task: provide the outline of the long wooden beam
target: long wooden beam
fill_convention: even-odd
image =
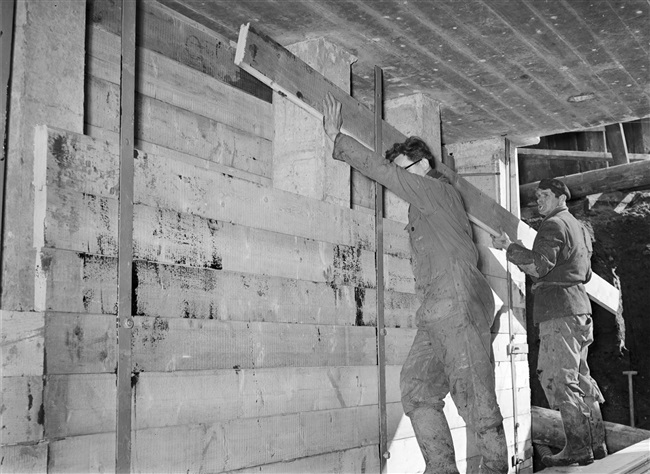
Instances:
[[[607,125],[605,128],[606,139],[608,147],[611,150],[614,162],[616,165],[629,163],[629,159],[625,137],[622,124],[618,122],[617,124]]]
[[[556,159],[587,161],[598,161],[613,162],[614,160],[611,153],[606,152],[586,151],[564,150],[532,149],[534,148],[518,148],[517,152],[518,156],[527,159],[547,159],[551,160]],[[628,154],[630,162],[639,161],[650,160],[650,154],[639,154],[632,153]]]
[[[249,24],[241,26],[235,58],[235,64],[272,88],[278,93],[318,118],[322,118],[323,106],[322,102],[328,91],[342,104],[343,113],[345,118],[343,132],[355,138],[370,149],[374,149],[374,113],[361,103],[339,88],[279,44],[270,38],[257,32]],[[451,182],[463,198],[468,215],[471,221],[492,235],[498,235],[500,230],[505,231],[513,241],[520,241],[528,247],[532,246],[536,232],[500,205],[490,197],[479,190],[444,164],[437,162],[436,166]],[[617,313],[619,306],[619,290],[595,274],[590,286],[587,290],[591,299],[613,313]],[[395,143],[404,141],[407,137],[383,120],[382,133],[383,149],[387,149]]]
[[[565,183],[571,192],[572,198],[580,198],[593,194],[638,188],[646,186],[650,187],[650,161],[641,161],[636,163],[625,164],[570,175],[562,176],[557,178]],[[522,207],[535,205],[535,191],[539,183],[538,182],[527,183],[519,187],[520,193],[520,201]]]

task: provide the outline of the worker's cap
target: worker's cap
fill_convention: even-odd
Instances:
[[[550,179],[546,178],[540,181],[538,185],[538,189],[549,189],[553,192],[556,197],[558,197],[564,193],[568,201],[571,197],[571,193],[565,183],[560,180],[554,178]]]

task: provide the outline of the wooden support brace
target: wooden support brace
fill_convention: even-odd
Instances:
[[[343,132],[353,137],[370,149],[373,149],[374,133],[373,127],[374,115],[367,107],[336,86],[273,40],[255,31],[249,24],[241,26],[234,63],[316,117],[322,118],[323,106],[322,102],[329,91],[337,101],[341,102],[344,117]],[[471,221],[495,236],[500,234],[500,230],[505,231],[513,241],[519,241],[529,248],[532,246],[536,232],[499,204],[442,163],[436,163],[437,170],[444,174],[461,195],[464,201],[466,210]],[[617,313],[619,306],[619,290],[595,275],[591,282],[597,281],[599,286],[587,288],[590,298],[613,313]],[[406,138],[402,133],[384,121],[382,125],[383,149],[388,148],[397,142],[403,142]]]
[[[611,151],[614,163],[616,165],[629,163],[629,159],[628,155],[626,142],[622,124],[616,123],[605,127],[606,138],[608,147]]]

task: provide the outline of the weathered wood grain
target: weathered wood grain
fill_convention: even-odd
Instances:
[[[341,285],[333,287],[328,284],[242,273],[136,261],[134,265],[136,276],[135,314],[148,316],[251,321],[271,321],[315,324],[374,325],[376,318],[376,290]],[[116,258],[45,248],[42,253],[43,271],[41,277],[44,287],[44,310],[60,312],[103,314],[115,314],[117,301],[116,278]],[[419,304],[414,294],[386,291],[386,313],[389,324],[398,327],[413,327],[415,312]],[[108,354],[101,351],[95,355],[102,360],[89,361],[82,357],[79,364],[113,364]],[[96,337],[103,337],[104,331],[97,326],[90,330]]]
[[[39,474],[47,471],[48,459],[48,443],[39,443],[27,445],[4,445],[0,446],[0,471],[8,473],[33,474]]]
[[[251,228],[203,217],[140,205],[134,207],[134,258],[147,261],[242,272],[319,282],[332,282],[364,288],[375,286],[374,253],[361,249],[296,237],[286,234]],[[116,200],[75,192],[64,191],[57,187],[48,187],[44,230],[46,246],[55,248],[108,256],[117,256],[118,205]],[[409,260],[386,256],[391,263],[387,270],[388,287],[400,291],[415,291]],[[328,269],[331,274],[328,280]]]
[[[273,114],[273,105],[241,91],[165,56],[144,48],[138,48],[137,60],[138,72],[135,91],[143,95],[214,120],[228,126],[268,140],[274,139]],[[88,54],[87,75],[115,84],[120,84],[120,37],[95,26],[88,28]],[[106,109],[105,113],[113,112]]]
[[[221,173],[161,155],[140,154],[136,158],[135,183],[135,202],[261,229],[284,232],[291,228],[291,235],[340,244],[355,246],[360,243],[363,249],[372,250],[374,246],[372,216],[290,193],[266,188],[253,183],[226,176]],[[115,143],[97,140],[79,134],[69,135],[66,131],[41,128],[39,133],[46,134],[47,155],[38,158],[47,164],[47,184],[105,197],[116,197],[117,181],[118,150]],[[407,238],[404,233],[399,238]]]
[[[310,472],[354,473],[373,472],[379,472],[380,468],[377,445],[369,445],[364,447],[348,449],[289,461],[262,465],[233,471],[224,471],[228,474],[243,474],[253,472],[264,474],[302,474]]]
[[[44,434],[48,439],[114,431],[116,424],[116,376],[113,372],[102,374],[85,374],[51,375],[47,376],[45,386],[43,399],[44,403]]]
[[[170,373],[150,372],[141,372],[134,387],[134,404],[136,416],[136,429],[209,423],[246,418],[257,418],[287,414],[376,404],[378,399],[377,366],[359,366],[335,367],[289,367],[245,369],[229,369],[209,371],[182,371]]]
[[[37,442],[43,438],[43,376],[3,376],[1,381],[2,395],[2,425],[0,429],[0,436],[3,444],[8,444],[30,442]]]
[[[224,165],[240,169],[265,177],[271,177],[272,149],[271,141],[164,102],[141,94],[136,94],[135,117],[135,135],[137,139],[193,155]],[[87,94],[86,123],[92,126],[106,129],[113,132],[119,131],[119,84],[114,84],[91,76],[88,80]]]
[[[371,327],[362,327],[234,321],[203,320],[197,319],[136,317],[133,332],[133,361],[135,370],[149,372],[216,369],[245,369],[287,367],[359,366],[376,364],[376,352],[375,329]]]
[[[272,93],[268,87],[234,64],[235,49],[230,46],[230,41],[214,32],[154,1],[141,2],[138,14],[139,23],[138,46],[154,51],[196,70],[266,101],[271,103]],[[93,0],[88,2],[89,24],[96,25],[114,34],[120,35],[120,10],[112,0]]]
[[[117,338],[116,321],[114,315],[98,314],[83,314],[49,312],[45,314],[45,344],[47,348],[45,355],[45,362],[48,375],[82,373],[115,373],[116,368]]]
[[[8,311],[0,310],[1,326],[2,330],[0,346],[0,354],[2,362],[2,376],[38,376],[43,374],[44,360],[45,319],[43,313]]]

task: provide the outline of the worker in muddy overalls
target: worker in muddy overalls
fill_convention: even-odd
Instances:
[[[505,233],[493,240],[494,247],[507,250],[506,257],[533,279],[532,289],[534,296],[533,319],[539,327],[540,345],[537,372],[550,407],[560,411],[566,438],[566,447],[556,455],[543,457],[542,461],[548,466],[564,466],[576,463],[584,465],[606,456],[605,435],[600,407],[604,399],[595,380],[591,377],[587,363],[588,346],[593,342],[593,333],[590,301],[584,286],[591,277],[591,239],[586,230],[569,212],[565,202],[572,196],[567,186],[559,179],[542,179],[536,191],[538,211],[544,217],[531,250],[511,241]]]
[[[412,264],[420,306],[416,314],[417,332],[412,346],[401,372],[400,383],[404,412],[409,416],[426,463],[426,474],[458,473],[450,430],[443,411],[445,397],[449,392],[467,427],[476,432],[479,451],[482,456],[480,473],[508,473],[508,455],[501,414],[496,400],[494,369],[491,362],[491,328],[494,318],[494,299],[486,279],[477,267],[478,253],[472,239],[471,227],[459,193],[433,169],[433,157],[425,143],[416,137],[412,137],[388,150],[385,159],[379,159],[376,154],[354,139],[340,132],[342,124],[341,105],[329,93],[324,103],[324,130],[334,143],[333,158],[346,162],[368,177],[376,181],[409,203],[408,229],[412,251]]]

